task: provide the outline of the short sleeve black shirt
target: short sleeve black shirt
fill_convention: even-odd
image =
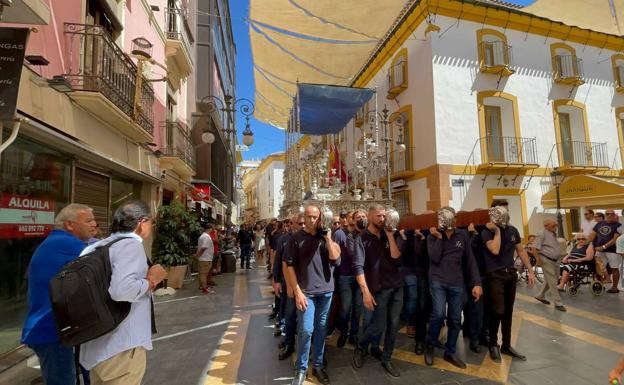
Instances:
[[[514,268],[514,256],[517,244],[521,243],[521,238],[519,232],[514,226],[509,225],[504,228],[500,227],[499,228],[501,235],[501,247],[498,255],[492,254],[487,247],[487,242],[494,239],[495,233],[486,228],[481,233],[481,237],[485,245],[484,249],[486,273],[489,273],[504,268]]]
[[[369,290],[374,293],[382,289],[398,288],[403,285],[403,276],[400,270],[400,258],[391,258],[389,242],[385,232],[381,231],[381,238],[373,234],[367,229],[357,238],[353,265],[356,275],[364,274]]]
[[[316,295],[334,291],[334,283],[333,272],[335,264],[330,261],[325,241],[320,234],[313,235],[302,230],[292,235],[285,248],[284,255],[287,265],[294,268],[299,286],[305,294]]]

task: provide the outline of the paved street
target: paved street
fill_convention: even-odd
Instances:
[[[459,352],[468,361],[468,368],[464,370],[453,368],[441,359],[442,352],[438,351],[434,368],[425,366],[423,358],[412,353],[414,343],[401,333],[394,356],[403,375],[397,380],[388,377],[377,362],[369,356],[364,367],[356,372],[351,366],[351,348],[336,349],[335,337],[329,338],[328,359],[328,372],[334,385],[437,384],[486,384],[505,383],[521,385],[576,384],[606,384],[606,374],[620,355],[624,354],[624,295],[604,295],[594,298],[585,287],[575,299],[564,294],[569,313],[560,313],[533,300],[529,289],[522,287],[517,301],[514,337],[517,348],[528,356],[528,362],[504,360],[502,364],[493,363],[485,354],[477,355],[467,350],[460,337]],[[176,296],[158,299],[156,310],[159,333],[154,342],[154,350],[148,355],[148,368],[143,384],[207,385],[238,384],[262,385],[267,384],[289,384],[292,377],[291,362],[277,360],[277,338],[273,337],[273,327],[267,317],[272,293],[265,273],[257,269],[217,277],[217,295],[197,295],[194,283],[187,282],[186,289],[177,291]],[[11,385],[29,384],[37,372],[30,368],[19,380],[12,381]]]
[[[330,338],[328,352],[328,371],[333,384],[484,384],[500,382],[515,384],[606,384],[606,374],[620,354],[624,354],[624,296],[605,295],[594,298],[585,287],[576,298],[565,297],[570,312],[563,314],[532,300],[530,289],[522,288],[517,302],[514,336],[518,349],[529,356],[528,362],[504,360],[502,365],[494,363],[483,354],[477,355],[468,351],[460,341],[460,353],[467,359],[469,366],[467,370],[454,369],[441,359],[441,351],[434,368],[425,367],[422,356],[413,355],[413,343],[402,332],[395,355],[402,373],[400,380],[391,380],[373,359],[369,357],[363,370],[354,371],[351,366],[351,350],[335,348],[335,338]],[[271,323],[267,318],[271,301],[271,289],[263,271],[253,270],[219,277],[218,295],[198,297],[192,290],[178,291],[176,298],[165,300],[156,307],[159,321],[159,338],[150,357],[145,384],[157,384],[166,379],[166,383],[187,384],[287,384],[292,376],[291,363],[277,361],[277,338],[273,337]]]

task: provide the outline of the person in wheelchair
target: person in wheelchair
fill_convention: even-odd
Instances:
[[[562,274],[560,282],[557,288],[561,291],[565,291],[565,285],[570,281],[570,277],[573,272],[589,272],[593,269],[594,252],[593,245],[587,242],[587,236],[584,234],[578,233],[575,238],[575,244],[566,257],[563,258],[561,266]]]

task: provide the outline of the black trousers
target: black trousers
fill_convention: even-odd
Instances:
[[[511,343],[511,335],[513,311],[516,293],[517,275],[517,270],[514,268],[504,268],[488,273],[487,299],[486,304],[489,317],[489,347],[498,346],[498,331],[500,326],[502,334],[502,346],[509,347]]]

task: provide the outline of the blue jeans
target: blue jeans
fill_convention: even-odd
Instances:
[[[246,264],[246,266],[250,266],[250,254],[252,249],[251,244],[243,244],[239,247],[241,247],[241,260],[240,264],[241,268],[245,267]]]
[[[39,360],[43,379],[46,385],[75,385],[76,381],[76,376],[73,349],[64,346],[59,342],[54,343],[31,345],[29,346],[36,354]]]
[[[359,329],[359,325],[362,306],[362,295],[356,279],[354,276],[339,276],[337,282],[337,289],[341,304],[338,316],[338,329],[343,334],[349,333],[349,317],[351,326],[350,331],[350,336],[357,336]]]
[[[297,311],[294,298],[288,297],[287,294],[287,284],[285,280],[281,280],[281,285],[280,310],[279,314],[280,318],[280,323],[284,328],[285,337],[284,338],[284,342],[286,346],[294,347],[297,322]]]
[[[306,295],[307,299],[307,309],[304,311],[297,310],[298,322],[298,329],[297,358],[295,366],[298,372],[306,372],[308,367],[310,348],[312,344],[314,354],[313,367],[318,369],[323,367],[323,358],[327,328],[328,315],[331,304],[332,296],[332,292],[313,295]]]
[[[418,276],[411,274],[404,276],[404,315],[406,320],[407,326],[415,326],[416,320],[416,316],[418,305]]]
[[[447,336],[447,341],[445,345],[445,349],[447,353],[455,353],[457,341],[461,327],[461,314],[463,302],[464,288],[461,286],[453,286],[437,281],[430,281],[430,288],[432,299],[432,311],[426,343],[433,346],[438,340],[440,331],[443,325],[446,313],[448,331]],[[448,303],[448,312],[447,308]]]
[[[400,316],[403,305],[403,287],[398,288],[384,289],[372,294],[376,304],[370,322],[366,325],[358,343],[359,347],[366,351],[371,343],[374,345],[375,340],[379,340],[380,336],[385,332],[384,347],[382,357],[382,362],[386,363],[390,361],[399,327]]]

